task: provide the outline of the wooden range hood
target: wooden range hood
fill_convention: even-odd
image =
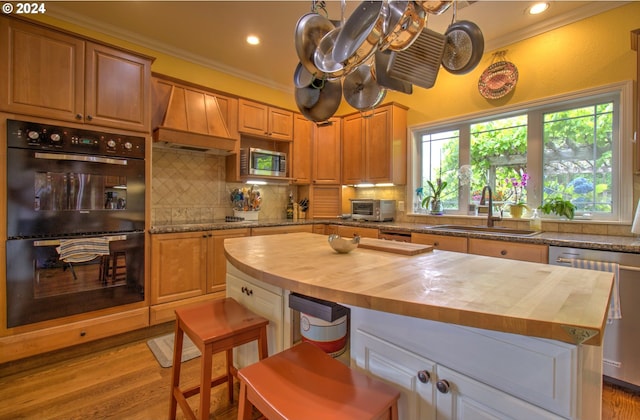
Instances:
[[[237,130],[238,116],[237,99],[217,94],[189,84],[154,74],[152,85],[152,116],[153,138],[154,143],[165,147],[221,154],[229,154],[237,152],[240,136]]]

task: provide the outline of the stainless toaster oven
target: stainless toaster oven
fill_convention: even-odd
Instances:
[[[396,200],[366,199],[351,199],[351,211],[353,220],[376,221],[393,221],[395,217],[396,205]]]

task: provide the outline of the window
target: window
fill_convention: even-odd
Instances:
[[[431,190],[427,181],[434,183],[439,179],[447,184],[442,194],[445,214],[467,214],[470,204],[480,205],[482,188],[488,185],[492,190],[495,209],[508,215],[510,204],[517,202],[526,203],[529,208],[536,208],[549,199],[558,198],[571,201],[576,207],[576,219],[620,221],[627,222],[631,220],[632,198],[632,153],[630,138],[632,127],[632,91],[630,81],[608,87],[546,100],[512,109],[504,109],[499,113],[472,116],[455,121],[413,128],[413,183],[410,187],[415,193],[413,199],[415,213],[427,213],[420,205],[421,198],[430,195]]]

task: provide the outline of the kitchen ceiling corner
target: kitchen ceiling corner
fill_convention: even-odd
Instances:
[[[116,37],[244,79],[287,92],[294,92],[293,74],[298,61],[294,44],[294,31],[299,17],[311,11],[312,1],[124,1],[120,2],[102,1],[59,1],[47,3],[47,14],[52,17]],[[470,20],[481,28],[485,41],[485,54],[513,43],[628,3],[612,1],[554,1],[547,12],[533,17],[524,12],[533,1],[482,1],[459,1],[457,20]],[[448,11],[438,16],[429,16],[426,28],[443,33],[452,20],[452,12]],[[341,17],[341,1],[326,1],[329,17],[338,21]],[[257,48],[246,43],[246,37],[250,32],[263,40]],[[346,2],[345,15],[349,15],[360,2],[350,0]]]

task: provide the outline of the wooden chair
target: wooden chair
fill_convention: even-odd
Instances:
[[[398,419],[398,410],[397,403],[401,393],[392,386],[351,369],[308,342],[304,342],[289,349],[253,364],[239,370],[240,390],[238,419],[247,420],[251,419],[253,406],[269,420],[303,419],[308,420],[343,420]]]
[[[169,419],[175,419],[178,404],[182,409],[186,418],[197,419],[187,402],[187,398],[200,393],[199,419],[209,419],[210,407],[210,394],[211,388],[224,383],[228,386],[229,401],[233,403],[233,377],[238,374],[233,365],[233,347],[257,340],[260,361],[268,356],[266,328],[269,321],[253,313],[230,297],[202,304],[176,309],[175,339],[173,360],[171,394]],[[188,336],[201,352],[201,367],[200,384],[186,389],[179,388],[184,333]],[[212,380],[212,355],[222,351],[226,351],[226,373]]]

